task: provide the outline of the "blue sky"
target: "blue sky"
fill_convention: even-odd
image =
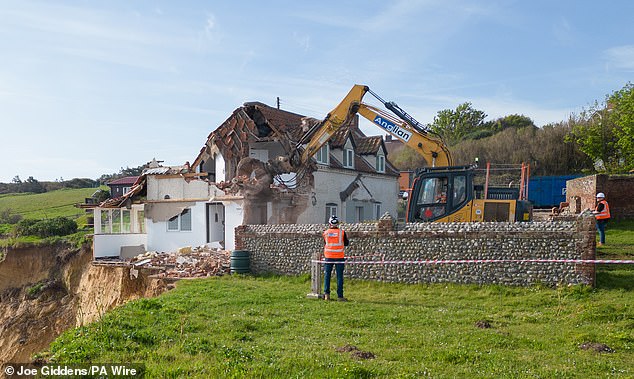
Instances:
[[[1,0],[0,5],[0,181],[9,182],[16,175],[44,180],[80,177],[96,178],[102,174],[116,172],[122,167],[135,167],[155,158],[174,166],[194,159],[210,133],[246,101],[258,101],[273,105],[280,96],[282,109],[322,119],[356,83],[368,85],[385,99],[394,101],[421,122],[430,124],[437,112],[467,101],[493,119],[511,114],[524,114],[540,126],[561,120],[622,87],[634,78],[634,2],[629,0],[601,1],[465,1],[461,0],[407,1],[60,1]],[[380,130],[365,124],[365,134],[378,135]]]

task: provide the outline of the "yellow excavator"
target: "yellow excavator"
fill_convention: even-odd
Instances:
[[[485,185],[475,185],[474,180],[476,166],[454,166],[450,152],[440,136],[436,135],[399,107],[396,103],[385,101],[365,85],[354,85],[344,99],[320,123],[315,123],[312,127],[297,144],[291,154],[290,163],[296,171],[305,168],[317,152],[342,126],[349,125],[354,119],[359,114],[421,154],[431,166],[417,170],[408,199],[406,222],[437,222],[528,221],[532,220],[532,205],[526,198],[528,176],[522,173],[520,189],[488,186],[488,170]],[[393,115],[379,108],[363,103],[363,98],[368,92],[382,103]]]

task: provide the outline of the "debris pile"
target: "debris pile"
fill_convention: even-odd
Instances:
[[[213,276],[221,276],[230,272],[230,252],[225,250],[220,250],[205,246],[193,248],[185,248],[181,249],[177,252],[161,253],[155,252],[146,252],[135,257],[130,261],[135,267],[152,268],[157,268],[161,271],[156,275],[161,278],[197,278]]]

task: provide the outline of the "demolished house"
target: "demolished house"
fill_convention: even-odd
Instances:
[[[301,148],[300,139],[310,139],[308,123],[318,121],[252,101],[235,110],[230,117],[211,133],[193,163],[175,167],[163,167],[154,160],[124,196],[106,201],[95,208],[95,227],[94,250],[96,258],[117,256],[125,258],[147,251],[175,251],[185,246],[213,246],[227,250],[235,249],[234,228],[244,224],[323,223],[333,214],[346,222],[360,222],[377,219],[386,212],[395,217],[398,192],[398,171],[388,162],[386,148],[381,136],[366,137],[359,128],[357,117],[350,125],[341,127],[317,153],[312,160],[299,169],[288,162],[293,149]]]

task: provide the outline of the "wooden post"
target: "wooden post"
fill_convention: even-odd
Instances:
[[[313,261],[321,260],[322,251],[318,251],[312,254],[311,261],[311,293],[307,294],[308,299],[309,298],[319,299],[323,298],[323,294],[321,294],[321,264]]]

